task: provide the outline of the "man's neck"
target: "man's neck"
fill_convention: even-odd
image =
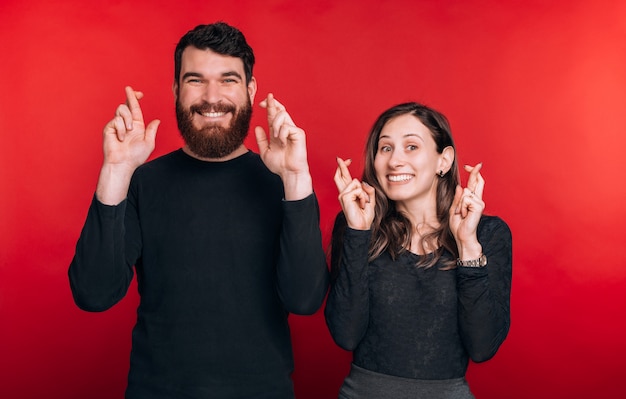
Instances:
[[[207,162],[222,162],[231,160],[247,153],[248,151],[247,147],[243,144],[238,147],[237,149],[223,157],[217,158],[202,157],[196,154],[185,144],[182,149],[188,155],[199,160]]]

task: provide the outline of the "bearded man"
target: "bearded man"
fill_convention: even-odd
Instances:
[[[145,124],[139,102],[143,94],[126,86],[126,103],[118,107],[114,118],[104,127],[104,159],[96,189],[68,274],[75,302],[83,310],[97,312],[107,310],[123,298],[136,271],[140,301],[133,333],[126,398],[293,398],[293,359],[287,314],[313,314],[323,302],[328,285],[328,273],[319,226],[319,211],[309,171],[304,130],[297,127],[283,105],[270,94],[259,105],[267,110],[269,132],[258,126],[255,130],[259,154],[246,148],[244,141],[248,133],[257,84],[253,75],[254,53],[239,30],[222,22],[196,27],[182,37],[175,50],[175,77],[173,85],[178,126],[185,143],[182,148],[146,163],[154,147],[159,120]]]

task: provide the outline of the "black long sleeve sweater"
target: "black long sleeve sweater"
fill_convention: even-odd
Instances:
[[[345,219],[340,215],[337,219],[333,234],[343,234],[343,248],[332,248],[331,267],[337,276],[332,283],[325,310],[326,321],[333,338],[340,347],[353,352],[353,360],[356,365],[375,372],[402,377],[429,380],[460,378],[465,375],[470,358],[477,362],[491,358],[505,339],[510,326],[510,297],[512,266],[512,238],[508,226],[499,217],[483,216],[478,227],[478,238],[488,259],[488,266],[477,268],[463,267],[443,271],[437,264],[429,268],[415,267],[419,256],[407,251],[393,261],[387,252],[371,262],[367,262],[371,231],[359,231],[344,227]],[[449,260],[453,256],[447,252],[446,256]]]
[[[293,367],[288,313],[313,314],[323,303],[328,283],[328,272],[319,231],[319,210],[314,194],[300,201],[284,201],[282,182],[264,166],[258,155],[251,152],[227,162],[202,162],[178,150],[141,166],[134,174],[127,199],[117,206],[106,206],[93,199],[69,271],[70,284],[77,306],[89,311],[103,311],[117,303],[125,294],[136,270],[140,300],[133,335],[127,398],[290,398],[294,394],[290,377]]]

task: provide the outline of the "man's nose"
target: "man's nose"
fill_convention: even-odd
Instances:
[[[204,100],[210,104],[218,103],[220,99],[221,101],[221,95],[220,90],[218,84],[212,82],[208,82],[210,83],[207,83],[205,89],[203,93],[203,100]]]

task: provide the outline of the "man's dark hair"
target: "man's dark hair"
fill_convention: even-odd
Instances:
[[[217,22],[213,24],[199,25],[189,31],[181,38],[176,47],[174,56],[175,60],[175,81],[177,84],[180,76],[182,54],[185,48],[192,46],[202,50],[208,49],[222,55],[236,57],[242,60],[246,77],[246,84],[249,83],[252,77],[255,58],[252,48],[250,47],[241,31],[223,22]]]

